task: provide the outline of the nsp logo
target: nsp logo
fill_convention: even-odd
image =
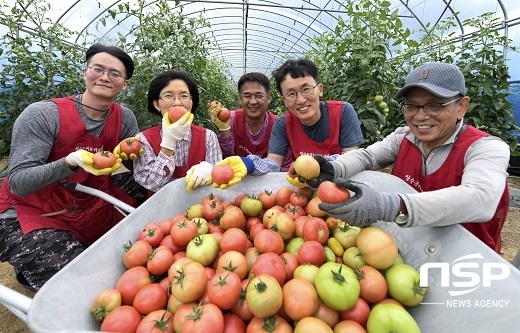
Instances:
[[[506,279],[510,273],[510,268],[507,264],[496,262],[479,264],[475,259],[483,259],[482,253],[476,253],[464,256],[455,260],[451,263],[436,262],[426,263],[420,267],[420,287],[428,287],[430,269],[440,269],[442,287],[450,287],[449,294],[452,296],[460,296],[471,292],[480,287],[490,287],[492,281],[497,281]],[[456,278],[454,279],[450,278],[450,275]]]

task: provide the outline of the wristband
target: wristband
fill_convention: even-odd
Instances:
[[[254,162],[250,159],[246,157],[240,157],[245,165],[247,169],[247,174],[251,174],[255,169],[255,167]]]

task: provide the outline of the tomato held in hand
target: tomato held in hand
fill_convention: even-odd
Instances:
[[[297,174],[308,180],[315,178],[319,175],[320,171],[320,166],[317,160],[313,156],[304,154],[299,156],[294,162],[294,169]]]
[[[173,106],[169,109],[168,116],[171,124],[172,123],[173,123],[180,119],[184,114],[188,112],[189,111],[185,108],[181,106]]]
[[[129,156],[132,154],[139,154],[139,153],[141,149],[141,145],[140,140],[133,138],[129,138],[122,140],[120,143],[120,149],[122,153],[124,153]]]
[[[218,184],[226,184],[231,180],[233,179],[234,175],[234,171],[232,167],[226,164],[221,164],[214,166],[212,170],[211,175],[213,182],[214,182]]]
[[[96,152],[93,156],[93,165],[92,165],[94,168],[99,170],[107,168],[112,168],[116,163],[116,157],[112,152],[108,151],[98,151],[100,152]]]
[[[226,108],[223,107],[220,112],[219,112],[217,116],[221,121],[225,122],[229,120],[230,116],[230,110]]]
[[[349,191],[347,189],[341,188],[337,186],[331,181],[324,181],[319,185],[318,190],[318,196],[322,202],[334,204],[343,202],[350,199],[351,196]]]

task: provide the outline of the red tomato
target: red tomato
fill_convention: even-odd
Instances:
[[[181,106],[173,106],[169,109],[168,116],[171,124],[179,120],[184,114],[188,112],[189,111],[185,108]]]
[[[171,229],[170,234],[174,243],[179,246],[186,246],[194,237],[198,235],[198,229],[196,224],[192,220],[184,219],[180,221],[175,223],[174,223]]]
[[[137,328],[136,333],[174,333],[174,326],[173,321],[174,315],[170,312],[161,308],[160,310],[156,310],[150,313],[143,318]]]
[[[264,192],[259,193],[257,198],[261,201],[263,209],[267,210],[268,209],[274,206],[276,202],[275,201],[275,197],[272,193],[272,191],[265,190]]]
[[[286,281],[288,281],[293,278],[293,275],[296,268],[300,265],[296,255],[293,254],[288,252],[283,252],[280,256],[285,266],[286,274]]]
[[[230,206],[224,209],[222,216],[220,218],[220,226],[225,230],[232,228],[236,228],[240,229],[245,230],[246,221],[246,217],[240,208],[236,206]]]
[[[278,189],[276,193],[275,194],[275,200],[278,205],[283,206],[290,202],[290,197],[293,192],[294,192],[292,188],[290,187],[283,187],[279,189]]]
[[[220,247],[223,253],[230,251],[236,251],[244,254],[247,248],[247,236],[245,232],[241,229],[237,228],[229,228],[224,232],[220,241]]]
[[[203,205],[203,214],[205,219],[209,221],[218,220],[221,216],[224,209],[222,202],[219,200],[212,199],[214,200],[209,200],[204,203],[202,203]]]
[[[137,239],[139,240],[143,240],[147,242],[153,247],[158,246],[163,238],[164,234],[163,230],[159,224],[155,222],[148,222],[146,224],[141,232],[139,232]]]
[[[187,321],[187,316],[191,315],[193,312],[193,308],[196,308],[200,305],[194,302],[190,302],[188,303],[184,303],[179,306],[177,310],[174,314],[173,322],[174,330],[176,333],[181,332],[183,324]]]
[[[340,322],[335,326],[334,327],[334,333],[366,333],[366,331],[363,327],[363,326],[354,321],[350,320],[344,320]]]
[[[246,298],[246,289],[249,283],[249,279],[243,279],[241,282],[241,293],[239,299],[236,304],[232,307],[230,311],[238,316],[245,322],[247,322],[251,320],[254,316],[249,309]]]
[[[297,206],[292,203],[289,203],[284,206],[284,208],[286,213],[294,220],[299,217],[301,216],[305,216],[306,214],[305,210],[301,207],[303,206]]]
[[[288,317],[294,320],[299,320],[305,317],[314,315],[318,307],[318,295],[313,285],[308,281],[302,278],[293,278],[286,283],[283,287],[283,308]]]
[[[172,239],[171,235],[167,235],[161,241],[159,245],[160,246],[165,246],[168,248],[169,248],[173,255],[176,255],[178,252],[183,251],[185,250],[185,246],[180,246],[175,244]]]
[[[269,317],[274,315],[279,311],[282,306],[283,298],[282,290],[277,280],[273,277],[267,274],[261,274],[250,280],[246,290],[246,299],[250,310],[256,317],[263,318]]]
[[[171,219],[165,219],[158,222],[157,223],[163,230],[163,234],[164,236],[168,236],[170,234],[171,228],[173,225],[173,223]]]
[[[281,236],[284,241],[290,240],[294,236],[295,224],[293,218],[289,214],[285,212],[280,212],[273,216],[269,221],[267,227],[272,230],[276,232]]]
[[[126,268],[129,268],[137,266],[145,266],[148,259],[152,253],[152,247],[148,241],[142,240],[138,240],[133,244],[124,246],[126,252],[123,257],[123,262]]]
[[[370,308],[367,302],[361,298],[358,298],[353,308],[340,312],[340,316],[342,320],[351,320],[356,322],[365,328],[370,312]]]
[[[339,319],[339,312],[326,305],[321,299],[319,299],[317,311],[312,316],[320,319],[327,323],[330,327],[333,327],[338,323]]]
[[[172,274],[172,281],[171,292],[177,300],[186,303],[195,301],[201,297],[205,290],[207,285],[207,274],[204,267],[199,263],[195,261],[191,261],[184,264]]]
[[[100,151],[95,153],[94,153],[92,158],[93,162],[92,166],[96,169],[101,170],[99,169],[112,168],[116,163],[116,157],[112,152],[108,151]]]
[[[122,153],[125,153],[128,157],[132,154],[136,154],[136,155],[140,152],[141,148],[141,145],[140,140],[138,140],[134,138],[128,138],[123,140],[122,140],[119,145],[120,145],[120,149]]]
[[[121,306],[121,296],[120,292],[116,289],[106,289],[99,293],[96,297],[91,307],[91,312],[94,314],[96,321],[101,321],[112,311],[117,307]]]
[[[317,217],[322,217],[326,216],[327,213],[318,208],[319,203],[321,203],[321,200],[317,196],[311,199],[310,199],[306,207],[306,212],[312,216]]]
[[[377,269],[388,269],[394,263],[398,256],[398,249],[394,239],[386,230],[376,227],[364,227],[359,233],[357,239],[357,246],[365,262],[369,265]]]
[[[270,252],[274,253],[278,255],[282,254],[284,251],[284,242],[282,236],[276,232],[270,229],[263,229],[258,232],[255,236],[253,240],[254,245],[260,252],[265,253]]]
[[[146,315],[156,310],[164,309],[167,304],[167,293],[161,285],[157,283],[153,283],[145,286],[139,290],[134,299],[133,303],[133,307],[141,313],[141,314]]]
[[[313,217],[308,219],[303,226],[302,230],[303,238],[307,241],[311,240],[316,241],[323,245],[326,244],[329,237],[329,231],[328,227],[326,223],[323,219],[317,217]]]
[[[100,330],[104,332],[135,332],[141,321],[141,316],[139,312],[133,307],[129,305],[123,305],[116,308],[112,311],[106,316],[101,324]]]
[[[306,195],[301,191],[298,189],[293,192],[290,197],[290,203],[291,203],[295,206],[299,206],[303,207],[308,204],[308,199]]]
[[[251,217],[248,217],[246,220],[246,224],[245,228],[248,232],[250,230],[252,226],[258,223],[262,223],[262,221],[259,217],[255,216]]]
[[[237,251],[229,251],[222,254],[218,261],[216,272],[217,273],[228,271],[237,274],[242,281],[245,277],[248,272],[246,257],[241,253]]]
[[[222,310],[229,310],[236,304],[239,299],[241,291],[241,280],[239,276],[232,272],[227,271],[215,274],[208,283],[208,295],[210,302],[218,306]]]
[[[183,325],[181,331],[184,332],[207,332],[209,328],[211,332],[220,333],[224,332],[224,318],[221,310],[215,305],[210,303],[197,306],[189,312]]]
[[[340,203],[350,199],[351,196],[349,191],[347,189],[341,188],[331,181],[323,181],[318,188],[318,196],[322,202],[329,203]]]
[[[285,266],[283,261],[280,256],[274,253],[269,252],[267,253],[262,253],[256,260],[252,267],[251,272],[254,276],[258,276],[262,274],[267,274],[275,278],[280,285],[284,284],[286,279],[286,275]]]
[[[320,166],[318,162],[314,157],[310,155],[305,154],[297,157],[294,163],[294,169],[297,174],[308,180],[315,178],[319,175],[320,171]]]
[[[237,315],[232,313],[228,313],[224,315],[224,333],[245,333],[246,331],[246,326],[243,320]]]
[[[253,266],[257,259],[260,255],[261,254],[256,247],[252,247],[247,250],[244,256],[246,259],[247,266],[248,272],[247,274],[249,274]]]
[[[135,266],[125,271],[119,278],[116,284],[116,288],[121,294],[122,305],[132,305],[135,297],[139,290],[145,286],[152,283],[149,272],[145,267],[139,266]]]
[[[360,293],[360,297],[369,303],[374,303],[378,302],[382,300],[386,297],[388,290],[387,283],[382,273],[376,269],[368,265],[365,265],[355,270],[356,275],[361,288]]]
[[[306,241],[301,244],[298,250],[297,255],[298,260],[300,264],[307,264],[309,263],[318,267],[325,263],[325,250],[322,244],[316,241],[310,240],[312,241]]]
[[[304,317],[297,323],[294,329],[293,333],[313,333],[317,332],[324,333],[333,333],[333,329],[322,320],[314,317]],[[305,155],[300,155],[303,156]]]
[[[232,167],[227,164],[220,164],[215,166],[214,166],[211,172],[211,177],[213,181],[214,182],[218,184],[227,184],[228,182],[234,178],[234,171]]]
[[[169,268],[173,264],[174,260],[174,256],[172,252],[168,247],[164,246],[159,246],[155,249],[154,249],[149,259],[146,264],[147,270],[153,275],[160,276],[168,272]]]
[[[266,332],[273,333],[293,333],[292,325],[291,327],[288,322],[282,317],[278,315],[274,316],[265,318],[260,318],[256,317],[252,318],[247,327],[246,333],[262,333]]]
[[[242,200],[248,196],[244,193],[240,193],[242,194],[237,195],[235,198],[234,202],[235,206],[240,207]]]
[[[230,116],[230,110],[226,108],[222,107],[220,112],[217,115],[217,116],[221,121],[225,122],[229,120]]]
[[[267,227],[262,223],[258,223],[254,225],[253,225],[249,231],[249,235],[250,239],[254,242],[254,240],[257,234],[261,231],[267,229]],[[283,243],[283,238],[282,241]]]
[[[310,218],[306,215],[298,217],[294,220],[295,224],[295,233],[294,231],[295,237],[303,237],[303,227],[305,223],[305,222]]]

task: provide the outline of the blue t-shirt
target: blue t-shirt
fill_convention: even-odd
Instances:
[[[353,106],[347,102],[343,102],[339,138],[339,145],[344,148],[359,146],[365,142],[362,134],[359,120]],[[278,115],[273,127],[270,139],[268,153],[284,156],[290,147],[286,131],[286,114]],[[321,100],[320,105],[321,118],[316,123],[310,126],[302,125],[304,131],[314,142],[324,142],[329,136],[330,128],[327,103]]]

